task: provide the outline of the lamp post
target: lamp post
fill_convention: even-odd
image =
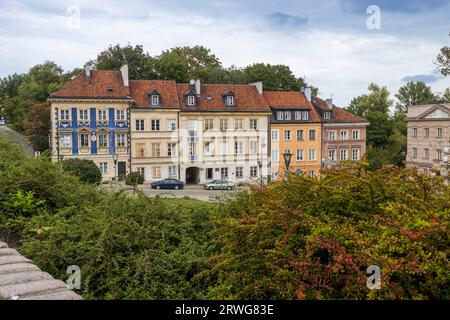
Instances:
[[[286,179],[289,173],[289,166],[291,161],[292,153],[291,155],[290,151],[289,149],[286,153],[286,150],[283,154],[284,161],[286,166],[286,171],[285,173]]]
[[[62,162],[63,160],[64,162],[65,156],[61,154],[57,157],[59,157],[59,161]]]
[[[114,180],[116,180],[117,176],[117,167],[118,155],[116,154],[113,155],[114,167]]]
[[[259,160],[257,162],[259,168],[260,176],[260,185],[262,188],[263,184],[262,168],[262,162],[263,161]]]

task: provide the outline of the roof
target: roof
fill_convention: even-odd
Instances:
[[[327,122],[333,123],[338,122],[368,122],[363,118],[359,117],[353,114],[342,108],[332,105],[331,111],[331,118],[322,120],[322,121]],[[327,102],[315,96],[312,97],[313,104],[315,107],[326,111],[331,109],[330,108],[327,103]]]
[[[178,93],[181,109],[183,111],[215,111],[222,112],[227,111],[231,112],[248,111],[259,111],[270,112],[270,110],[262,95],[258,93],[256,86],[252,85],[219,84],[203,84],[200,89],[201,93],[200,97],[197,97],[198,101],[198,106],[187,106],[184,95],[190,88],[190,84],[177,84]],[[225,106],[222,94],[228,91],[234,92],[235,102],[235,106]]]
[[[50,95],[49,99],[56,98],[78,98],[76,99],[85,98],[108,99],[131,99],[129,87],[124,87],[121,73],[119,71],[93,70],[90,71],[90,81],[86,76],[86,72],[84,69],[64,87]],[[112,91],[108,91],[108,88],[112,88]]]
[[[63,282],[55,279],[49,274],[41,271],[38,267],[32,264],[30,260],[20,255],[15,249],[11,249],[4,243],[0,241],[0,300],[82,300],[80,296],[68,289],[67,285]]]
[[[177,89],[175,81],[169,80],[130,80],[130,92],[133,99],[133,105],[137,107],[141,107],[150,106],[150,102],[148,96],[148,94],[154,91],[158,92],[160,96],[160,101],[161,107],[179,107],[179,103],[178,98]]]
[[[310,116],[309,121],[299,121],[293,120],[290,122],[319,122],[321,121],[319,113],[317,111],[302,92],[298,91],[268,91],[263,93],[265,99],[268,104],[271,108],[298,108],[310,110]],[[277,120],[273,117],[272,120],[274,122]],[[287,121],[283,121],[284,123]]]

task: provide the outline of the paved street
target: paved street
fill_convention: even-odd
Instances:
[[[34,151],[31,145],[27,139],[24,136],[17,132],[4,125],[0,125],[0,135],[5,136],[9,141],[19,143],[17,144],[21,145],[25,152],[29,154],[34,156]]]
[[[248,189],[248,187],[238,187],[237,189],[229,191],[225,190],[204,190],[202,186],[185,186],[185,188],[181,190],[161,190],[151,189],[150,185],[149,183],[139,186],[139,189],[145,192],[148,196],[153,197],[158,196],[170,198],[180,198],[187,197],[196,199],[204,201],[220,201],[228,197],[232,196],[237,192],[241,190]],[[123,183],[118,184],[116,183],[112,183],[110,184],[102,185],[103,189],[116,191],[120,188],[124,188],[131,191],[133,189]]]

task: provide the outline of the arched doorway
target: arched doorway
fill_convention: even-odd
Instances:
[[[200,171],[198,167],[190,167],[186,169],[186,184],[198,184],[199,182],[199,171]]]

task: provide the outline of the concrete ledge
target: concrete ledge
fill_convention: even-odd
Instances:
[[[16,250],[8,248],[5,243],[0,242],[0,300],[81,300],[82,298],[77,294],[69,289],[65,283],[59,280],[55,280],[50,274],[43,272],[36,266],[32,264],[32,261],[20,255]]]

